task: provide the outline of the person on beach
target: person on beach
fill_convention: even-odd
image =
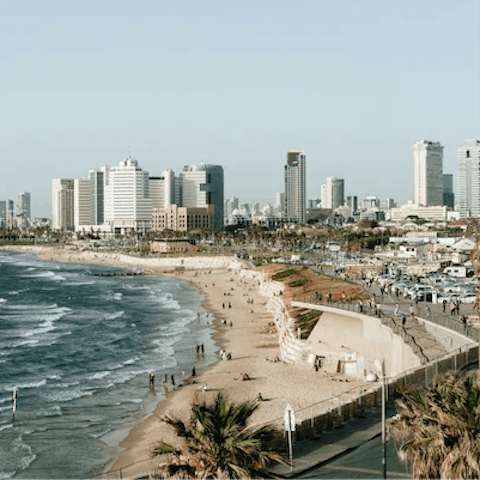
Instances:
[[[230,301],[228,304],[228,308],[231,308],[231,304]]]
[[[204,351],[204,344],[201,344],[200,349],[200,350],[203,355]]]
[[[222,303],[222,308],[225,309],[225,303]]]
[[[182,378],[184,381],[186,377],[186,373],[185,370],[182,370]]]
[[[171,374],[171,382],[173,387],[175,387],[175,381],[174,376],[175,375]]]
[[[198,344],[195,344],[195,351],[198,356],[199,350],[200,348]]]
[[[149,382],[151,386],[154,386],[155,376],[153,373],[150,373],[149,376]]]
[[[163,382],[165,385],[167,382],[168,374],[166,373],[164,373]]]
[[[196,370],[194,365],[192,368],[192,375],[190,376],[195,377],[196,375]]]

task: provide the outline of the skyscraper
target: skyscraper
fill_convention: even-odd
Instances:
[[[91,225],[91,190],[90,179],[74,179],[74,219],[75,231],[78,227]]]
[[[213,228],[216,230],[223,230],[224,226],[224,174],[223,167],[219,165],[209,165],[202,164],[196,165],[185,166],[180,175],[181,182],[181,205],[184,207],[205,207],[208,205],[214,205],[214,224]]]
[[[30,193],[26,192],[23,192],[18,194],[17,214],[18,217],[27,218],[31,218],[31,200]]]
[[[480,216],[480,142],[475,140],[466,140],[465,145],[459,148],[457,152],[458,156],[458,188],[456,209],[460,212],[461,219],[470,216],[476,217]]]
[[[306,156],[304,151],[289,151],[287,154],[287,163],[285,166],[285,174],[284,178],[285,186],[285,193],[284,197],[285,207],[285,215],[288,220],[297,223],[305,223],[306,219]]]
[[[123,233],[127,230],[141,231],[145,232],[151,230],[152,218],[152,201],[149,197],[149,177],[148,172],[140,168],[137,161],[130,157],[120,162],[118,166],[106,169],[104,186],[105,190],[104,195],[104,217],[105,223],[109,223],[117,232]]]
[[[322,208],[336,209],[337,208],[344,205],[345,201],[344,196],[344,179],[335,177],[327,177],[326,187],[325,188],[324,195],[326,195],[326,206]]]
[[[52,228],[55,230],[74,230],[74,179],[58,179],[52,179]]]
[[[438,142],[433,142],[424,140],[420,140],[414,144],[413,150],[414,152],[414,169],[415,191],[415,204],[423,206],[443,206],[443,146]]]
[[[443,174],[443,205],[453,209],[454,208],[455,198],[453,188],[453,174]]]
[[[100,225],[104,223],[104,185],[106,173],[109,167],[102,167],[98,170],[89,170],[90,190],[90,225]]]

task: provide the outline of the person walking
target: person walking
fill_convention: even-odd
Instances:
[[[399,307],[400,309],[398,302],[395,307],[394,314],[394,316],[398,316],[399,312]]]
[[[431,319],[431,308],[428,304],[426,307],[426,315],[427,319]]]
[[[149,377],[149,383],[152,387],[154,386],[155,376],[152,372],[150,372]]]
[[[358,302],[359,308],[359,313],[363,313],[363,304],[362,300],[359,300],[359,304]]]
[[[171,374],[171,382],[173,387],[175,387],[175,379],[173,374]]]
[[[192,375],[190,376],[195,377],[196,375],[196,369],[194,365],[192,368]]]
[[[404,327],[406,323],[407,318],[406,317],[403,313],[403,315],[401,317],[402,326]]]
[[[204,352],[204,344],[201,344],[200,346],[200,350],[203,355]]]
[[[459,297],[456,301],[456,315],[458,316],[460,313],[460,307],[461,301]]]
[[[443,299],[442,304],[442,312],[445,313],[446,311],[447,300],[445,299]]]
[[[456,305],[453,299],[450,304],[450,314],[451,316],[454,315],[454,314],[456,310]]]
[[[164,373],[163,382],[165,384],[167,383],[167,379],[168,377],[167,373]]]
[[[414,317],[415,311],[415,309],[413,305],[411,304],[409,308],[410,313],[411,317]]]
[[[198,356],[199,350],[200,348],[198,344],[195,344],[195,351]]]

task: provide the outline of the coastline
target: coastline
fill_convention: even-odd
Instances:
[[[37,253],[42,259],[72,262],[83,262],[128,267],[142,266],[147,274],[166,275],[187,281],[196,287],[204,297],[202,305],[209,313],[216,331],[213,335],[216,344],[232,354],[232,361],[219,361],[210,365],[207,371],[195,377],[195,383],[188,383],[166,393],[166,399],[158,402],[152,414],[132,429],[119,445],[123,449],[114,461],[105,466],[104,472],[121,469],[122,477],[137,477],[146,474],[154,468],[156,459],[150,459],[150,448],[159,441],[176,444],[172,428],[160,421],[160,417],[166,414],[185,418],[195,397],[213,398],[220,391],[236,402],[256,399],[258,392],[268,401],[261,402],[251,421],[255,423],[273,422],[281,429],[284,408],[287,401],[296,409],[300,409],[344,392],[363,383],[351,379],[349,384],[337,382],[303,365],[287,365],[281,362],[266,361],[279,355],[278,335],[271,325],[274,317],[265,309],[269,298],[259,293],[259,280],[255,279],[256,270],[250,270],[246,276],[229,270],[225,261],[221,267],[200,268],[176,271],[169,265],[161,266],[161,258],[151,262],[143,258],[130,257],[125,260],[126,255],[88,252],[78,252],[47,247],[3,248],[1,249]],[[241,373],[247,373],[251,380],[241,382],[237,379]],[[198,387],[207,382],[208,392],[201,392]],[[211,264],[216,265],[212,258]],[[223,319],[228,325],[222,324]]]

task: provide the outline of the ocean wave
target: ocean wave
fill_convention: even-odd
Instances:
[[[115,292],[111,298],[112,299],[116,301],[121,301],[123,296],[123,293],[117,292],[116,294]]]
[[[119,318],[124,315],[125,312],[123,310],[121,311],[110,313],[108,313],[104,315],[104,320],[113,320]]]
[[[0,478],[1,480],[8,479],[12,478],[16,473],[16,471],[7,472],[1,471],[0,472]]]
[[[6,411],[8,410],[12,410],[13,408],[13,406],[12,405],[8,405],[10,406],[0,407],[0,412]]]
[[[54,392],[47,392],[45,395],[48,399],[57,402],[66,402],[80,398],[86,396],[91,396],[97,391],[95,390],[88,391],[80,389],[75,389],[67,390],[63,389],[59,391]]]
[[[13,428],[13,425],[11,424],[7,424],[5,425],[1,425],[0,427],[0,431],[2,431],[8,429]]]
[[[77,386],[80,384],[79,381],[75,381],[70,383],[65,383],[49,384],[49,388],[56,389],[63,389],[72,387]]]
[[[26,304],[18,305],[9,305],[8,308],[10,310],[31,310],[37,312],[41,310],[49,310],[59,308],[57,303],[48,305],[42,304],[30,304],[24,305]],[[61,307],[62,309],[66,309],[71,310],[67,308],[69,307]]]
[[[110,371],[104,371],[102,372],[98,372],[93,375],[94,376],[87,377],[87,380],[97,380],[102,379],[109,375],[110,375]]]
[[[10,386],[4,387],[5,392],[6,391],[12,391],[15,389],[19,390],[24,389],[37,388],[43,386],[47,384],[47,379],[42,379],[41,381],[37,382],[26,383],[22,383]]]
[[[0,304],[4,304],[8,301],[6,299],[2,298],[0,298]]]
[[[57,405],[54,406],[49,408],[44,415],[44,416],[48,417],[61,416],[62,414],[61,407]]]
[[[90,434],[90,437],[98,439],[99,438],[108,433],[112,431],[112,429],[106,429],[106,430],[100,433],[96,434]]]
[[[54,272],[49,270],[49,271],[40,272],[35,274],[22,275],[22,278],[36,278],[61,281],[65,280],[65,277],[59,275]]]
[[[26,450],[28,453],[28,455],[22,458],[19,462],[18,466],[23,470],[25,469],[35,460],[36,456],[33,452],[31,447],[23,442],[22,436],[21,436],[12,442],[12,450],[16,452],[22,450]]]
[[[27,287],[26,289],[24,289],[8,292],[9,295],[19,295],[17,294],[23,293],[29,290]]]
[[[5,398],[0,399],[0,404],[3,403],[9,402],[10,401],[11,403],[12,399],[11,397],[7,397]]]

